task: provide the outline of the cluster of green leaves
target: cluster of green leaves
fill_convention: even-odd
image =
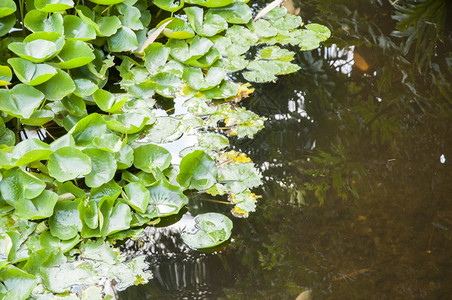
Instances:
[[[291,63],[294,53],[277,45],[293,44],[305,50],[315,48],[330,35],[323,25],[310,24],[303,28],[301,18],[287,14],[285,8],[277,7],[257,21],[253,21],[251,9],[243,1],[223,0],[175,2],[171,0],[90,0],[76,6],[72,0],[28,0],[17,5],[13,0],[1,0],[0,5],[0,87],[0,155],[0,296],[10,299],[39,298],[51,293],[67,293],[72,285],[93,285],[101,277],[120,279],[120,287],[148,281],[150,274],[142,270],[147,266],[140,257],[127,263],[110,248],[106,241],[125,237],[135,232],[132,228],[156,223],[162,218],[179,213],[189,201],[184,192],[191,190],[229,196],[233,216],[246,217],[255,209],[257,196],[250,191],[261,183],[261,176],[249,158],[240,153],[225,150],[229,143],[226,135],[209,131],[224,124],[228,133],[240,137],[251,137],[262,128],[264,120],[246,109],[237,107],[236,103],[251,92],[247,84],[239,84],[230,79],[233,72],[241,71],[248,81],[263,82],[275,80],[277,75],[293,73],[300,68]],[[197,216],[197,232],[184,234],[184,240],[191,248],[206,248],[218,245],[231,237],[232,223],[229,218],[216,212]],[[173,117],[158,111],[156,97],[183,99],[188,114]],[[174,164],[173,154],[164,146],[189,133],[196,135],[199,144],[181,151],[181,164]],[[153,6],[172,14],[151,27],[151,14],[148,8]],[[27,137],[25,132],[46,131],[46,139]],[[245,56],[254,45],[262,45],[252,61]]]

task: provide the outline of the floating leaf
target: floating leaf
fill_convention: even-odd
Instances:
[[[126,0],[89,0],[89,1],[97,4],[106,5],[110,5],[108,6],[124,2]]]
[[[0,64],[0,85],[7,85],[11,84],[10,82],[12,78],[12,73],[11,69],[7,66],[1,66]]]
[[[100,17],[96,17],[95,13],[89,8],[83,5],[78,5],[75,7],[78,15],[82,20],[85,23],[92,26],[95,30],[97,35],[101,37],[107,37],[112,35],[116,33],[121,26],[121,22],[117,16]]]
[[[226,75],[226,71],[224,69],[215,67],[211,67],[204,78],[201,68],[186,67],[184,70],[183,78],[191,88],[201,91],[210,89],[220,84],[223,79],[224,79]]]
[[[179,187],[172,185],[164,179],[162,179],[155,182],[155,183],[148,187],[150,194],[150,200],[145,214],[142,214],[152,219],[153,218],[168,216],[178,213],[182,207],[188,203],[188,199],[183,193],[183,189]]]
[[[82,151],[91,159],[91,164],[92,168],[91,172],[85,175],[85,182],[87,186],[92,187],[98,187],[110,181],[114,177],[116,170],[116,161],[112,153],[98,149],[93,148],[89,148]]]
[[[120,195],[122,190],[120,186],[113,180],[99,187],[91,189],[91,199],[96,200],[98,200],[106,196],[114,200]]]
[[[15,207],[15,215],[20,218],[25,219],[42,219],[50,217],[53,213],[54,207],[58,199],[58,195],[53,192],[48,190],[44,190],[40,195],[35,198],[31,199],[22,199],[16,202]]]
[[[81,223],[79,215],[78,207],[78,203],[70,200],[63,200],[57,202],[54,208],[54,212],[48,220],[51,234],[56,237],[62,240],[68,240],[76,237],[81,229]]]
[[[77,78],[73,80],[76,88],[73,92],[73,94],[78,96],[82,98],[85,98],[92,95],[98,88],[98,85],[91,80],[89,79],[81,78]]]
[[[228,28],[228,24],[226,20],[222,16],[215,14],[207,14],[204,19],[204,14],[203,9],[195,6],[184,8],[188,20],[195,31],[198,35],[203,36],[213,36]]]
[[[130,208],[127,204],[121,202],[117,202],[113,208],[110,214],[106,220],[106,224],[104,226],[102,230],[102,236],[107,236],[114,233],[125,230],[129,229],[132,218],[132,214]]]
[[[179,129],[180,122],[178,119],[170,117],[158,117],[156,121],[153,126],[149,129],[143,131],[146,136],[142,139],[136,142],[143,143],[155,143],[159,144],[168,143],[176,140],[181,137],[183,133]]]
[[[54,12],[63,11],[73,7],[75,3],[71,0],[35,0],[34,3],[35,7],[39,10],[47,13]]]
[[[98,113],[93,113],[82,119],[71,129],[69,133],[72,134],[77,145],[84,147],[90,145],[96,136],[101,136],[106,133],[107,129],[106,123],[102,117]]]
[[[95,59],[95,57],[91,48],[85,42],[77,40],[68,40],[61,51],[58,56],[62,61],[57,64],[63,69],[71,69],[80,67],[89,63]]]
[[[269,4],[263,9],[255,16],[254,21],[258,20],[259,19],[264,16],[276,7],[280,5],[283,1],[284,0],[275,0]]]
[[[266,20],[262,19],[253,22],[251,22],[247,25],[254,33],[260,37],[272,37],[276,35],[277,35],[278,31],[275,27],[273,27],[271,23]]]
[[[131,29],[136,31],[144,29],[144,27],[140,19],[141,15],[140,11],[137,7],[123,3],[116,6],[118,10],[118,12],[122,15],[119,18],[123,26],[124,26]]]
[[[149,203],[150,194],[148,190],[145,185],[140,182],[131,182],[124,187],[124,191],[123,196],[125,201],[132,207],[139,212],[145,213],[147,207]]]
[[[33,113],[39,106],[44,98],[44,94],[35,88],[24,84],[17,84],[10,90],[0,89],[0,97],[3,101],[0,101],[0,110],[13,116],[21,118],[29,118]]]
[[[169,40],[166,45],[170,50],[171,56],[182,62],[188,63],[189,61],[196,60],[208,53],[211,48],[213,44],[209,39],[202,37],[197,36],[192,39],[187,41],[178,40],[174,39]]]
[[[82,21],[82,19],[76,16],[72,15],[65,15],[63,21],[65,36],[66,40],[79,40],[83,41],[92,40],[96,38],[96,32],[93,26]]]
[[[132,166],[134,158],[133,155],[133,150],[130,146],[126,144],[121,148],[119,152],[115,153],[115,158],[117,162],[117,168],[120,169],[126,169]]]
[[[48,13],[42,11],[36,10],[30,10],[25,16],[24,20],[24,24],[30,31],[35,32],[43,31],[48,32],[56,32],[62,34],[64,31],[63,22],[63,18],[60,13],[54,13],[49,16],[48,17]]]
[[[0,181],[0,189],[2,196],[6,202],[13,206],[15,206],[17,202],[26,199],[32,199],[38,196],[42,193],[45,188],[45,183],[30,173],[25,171],[20,168],[13,168],[4,172],[2,181]]]
[[[69,112],[71,114],[80,117],[85,117],[87,114],[86,106],[85,101],[81,98],[74,95],[69,95],[61,100],[61,102],[64,106]]]
[[[177,182],[182,186],[191,189],[204,190],[209,188],[216,182],[217,170],[216,164],[212,158],[202,150],[196,150],[191,153],[183,157],[180,164],[180,171],[177,177]]]
[[[128,27],[123,26],[118,29],[116,33],[109,37],[108,40],[109,47],[111,52],[117,52],[132,51],[138,48],[138,41],[135,33]]]
[[[169,49],[165,47],[160,43],[151,43],[144,51],[145,68],[148,70],[150,74],[154,74],[162,68],[166,63],[168,59],[169,55]]]
[[[47,160],[52,152],[49,145],[35,138],[31,138],[24,140],[17,144],[14,148],[12,153],[12,157],[17,160],[16,162],[16,166],[26,165],[34,161],[41,160]]]
[[[37,284],[37,280],[35,276],[27,273],[16,267],[9,265],[0,270],[0,282],[2,283],[0,287],[0,297],[4,300],[8,300],[27,299]]]
[[[187,3],[192,4],[208,7],[223,7],[234,2],[236,0],[187,0]]]
[[[99,89],[94,92],[92,96],[94,100],[100,109],[107,112],[116,112],[121,109],[121,108],[128,99],[128,96],[124,94],[123,95],[119,94],[115,95],[105,90]]]
[[[71,93],[75,90],[75,85],[72,79],[69,74],[57,68],[57,74],[45,82],[35,87],[40,90],[45,96],[47,100],[60,100]]]
[[[278,29],[280,31],[292,30],[297,28],[302,25],[302,20],[300,16],[298,16],[290,14],[286,14],[284,17],[273,20],[270,20],[270,22],[274,28]]]
[[[13,67],[15,75],[17,76],[20,81],[28,85],[38,85],[48,80],[57,74],[57,70],[53,67],[47,64],[35,64],[25,59],[19,58],[8,58],[8,63]]]
[[[218,245],[226,241],[230,238],[233,225],[232,221],[224,215],[217,213],[205,213],[195,217],[195,226],[198,230],[193,233],[183,233],[182,236],[183,241],[190,247],[194,249],[201,249],[210,248]]]
[[[157,28],[168,22],[167,26],[163,29],[162,33],[169,38],[176,39],[186,39],[191,38],[195,36],[195,34],[193,30],[187,22],[179,18],[173,17],[164,20],[160,22],[157,26]],[[170,20],[171,22],[168,23]]]
[[[149,173],[151,173],[157,169],[162,171],[170,166],[172,157],[168,150],[162,147],[153,144],[149,144],[138,147],[134,151],[134,166],[137,168]]]
[[[244,72],[243,76],[249,81],[254,82],[269,82],[277,79],[275,75],[281,71],[281,69],[278,64],[272,61],[266,61],[261,60],[255,61],[250,62],[247,68],[254,71],[250,71]]]
[[[111,133],[108,133],[101,136],[99,136],[95,137],[93,141],[93,145],[99,149],[104,151],[111,152],[111,153],[120,151],[121,148],[123,144],[123,142],[119,136],[115,134]]]
[[[12,14],[16,11],[17,8],[15,2],[11,0],[0,0],[0,18],[3,18]]]
[[[249,22],[252,18],[252,14],[251,10],[249,6],[241,2],[235,2],[223,7],[209,9],[206,15],[206,19],[210,15],[218,15],[225,19],[228,23],[237,24],[245,24]]]
[[[179,91],[181,86],[182,82],[179,77],[170,73],[165,72],[162,70],[163,72],[160,72],[155,75],[151,78],[152,81],[157,84],[156,91],[158,94],[165,97],[174,98],[176,92]]]
[[[218,181],[223,182],[227,190],[237,194],[242,192],[248,188],[252,188],[261,185],[261,176],[256,169],[252,163],[231,163],[221,166],[218,170]]]
[[[16,22],[16,16],[13,14],[7,16],[6,17],[0,18],[0,37],[1,37],[9,33],[10,31],[14,26]]]
[[[184,0],[153,0],[153,3],[158,7],[161,9],[172,12],[175,12],[184,6]]]
[[[39,110],[38,108],[30,117],[30,118],[25,119],[21,119],[21,122],[26,125],[35,126],[41,126],[49,122],[54,119],[55,116],[53,112],[47,109]]]
[[[126,113],[122,114],[116,114],[105,118],[107,126],[111,129],[118,132],[123,133],[131,134],[139,132],[146,124],[148,122],[149,118],[141,114],[133,113]]]
[[[74,179],[79,176],[89,174],[92,170],[90,158],[81,151],[75,148],[69,147],[64,147],[56,150],[49,158],[48,165],[49,175],[53,177],[57,180],[61,182]]]
[[[256,207],[256,203],[258,196],[248,190],[245,190],[244,192],[237,194],[230,194],[230,201],[235,205],[231,212],[235,217],[246,218],[247,218],[250,212],[254,212]]]
[[[304,26],[308,29],[314,32],[315,32],[316,36],[322,41],[326,41],[331,35],[331,31],[325,26],[320,24],[315,23],[311,23]]]

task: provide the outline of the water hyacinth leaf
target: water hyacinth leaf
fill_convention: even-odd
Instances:
[[[141,131],[146,124],[148,122],[149,118],[141,114],[135,113],[125,113],[123,114],[116,114],[111,116],[105,117],[106,123],[108,127],[112,130],[122,133],[131,134]]]
[[[236,217],[242,218],[246,218],[248,217],[250,212],[254,212],[256,207],[257,195],[253,193],[248,190],[245,190],[244,192],[237,194],[230,194],[230,201],[235,205],[233,209],[231,209],[231,213]]]
[[[62,61],[58,63],[58,66],[63,69],[71,69],[80,67],[85,65],[89,63],[95,59],[95,54],[94,56],[92,49],[85,42],[77,40],[68,40],[61,51],[58,56]]]
[[[16,202],[15,207],[15,215],[20,218],[29,220],[42,219],[50,217],[53,213],[54,207],[58,199],[58,195],[50,190],[44,190],[40,195],[35,198],[31,199],[22,199]]]
[[[68,40],[76,40],[85,41],[92,40],[96,38],[96,32],[93,26],[82,21],[82,19],[76,16],[72,15],[65,15],[63,21],[65,37]]]
[[[0,65],[0,86],[3,85],[7,85],[11,84],[12,75],[12,71],[11,70],[8,66],[4,66]]]
[[[37,284],[37,280],[36,277],[16,267],[9,265],[0,270],[0,281],[2,284],[0,290],[0,298],[6,300],[27,299]]]
[[[44,94],[35,88],[24,84],[16,84],[12,89],[8,90],[0,89],[0,97],[3,101],[0,101],[0,110],[6,113],[15,117],[24,118],[29,118],[33,113],[39,106],[44,98]]]
[[[194,37],[195,35],[194,31],[188,23],[180,18],[172,17],[173,18],[168,18],[160,22],[157,26],[157,28],[161,26],[169,21],[172,21],[163,29],[162,33],[167,37],[173,39],[188,39]]]
[[[45,183],[30,173],[25,171],[20,168],[13,168],[4,172],[2,181],[0,181],[0,191],[5,201],[9,204],[13,206],[21,199],[32,199],[36,197],[42,193],[45,188]]]
[[[82,147],[90,145],[96,136],[101,136],[107,132],[107,128],[106,124],[104,120],[98,113],[93,113],[80,120],[69,132],[73,137],[75,141],[77,146],[81,146]]]
[[[35,126],[41,126],[49,122],[54,119],[55,115],[53,112],[47,109],[39,110],[38,108],[30,117],[30,118],[25,119],[21,119],[21,122],[26,125]]]
[[[184,232],[182,235],[182,238],[185,244],[194,249],[202,249],[214,247],[226,241],[230,238],[233,225],[232,221],[226,216],[218,213],[204,213],[206,214],[201,214],[195,217],[195,226],[198,230],[193,233],[188,233]]]
[[[115,112],[119,111],[124,104],[128,99],[128,96],[124,94],[125,95],[117,94],[113,94],[105,90],[99,89],[94,92],[92,96],[94,100],[100,109],[107,112]]]
[[[223,183],[227,190],[232,192],[238,194],[242,192],[248,188],[252,188],[261,185],[261,176],[257,170],[252,163],[232,163],[221,166],[218,170],[218,180]]]
[[[215,182],[216,184],[217,168],[215,162],[208,154],[201,150],[196,150],[191,153],[183,157],[180,164],[180,171],[177,177],[177,182],[182,186],[186,188],[191,189],[204,190],[210,188]]]
[[[12,153],[12,157],[17,160],[16,162],[16,166],[26,165],[34,161],[39,160],[47,160],[52,152],[49,145],[35,138],[29,138],[18,143],[14,148]]]
[[[138,140],[138,142],[143,143],[155,143],[159,144],[168,143],[176,140],[182,136],[183,132],[179,128],[180,122],[178,119],[170,117],[158,117],[153,126],[149,129],[143,129],[145,136],[142,140]]]
[[[206,17],[210,15],[218,15],[225,19],[228,23],[235,24],[246,24],[250,21],[252,17],[252,13],[250,7],[244,3],[240,2],[235,2],[223,7],[216,8],[212,8],[208,10]]]
[[[49,16],[48,17],[48,13],[42,11],[36,10],[30,10],[25,16],[24,20],[24,24],[30,31],[35,32],[43,31],[48,32],[52,32],[63,33],[64,31],[63,22],[63,18],[60,13],[54,13]]]
[[[12,0],[0,0],[0,18],[2,18],[8,16],[12,14],[16,11],[17,8],[15,2]]]
[[[88,187],[98,187],[110,181],[114,177],[116,170],[116,161],[113,154],[109,152],[94,148],[89,148],[82,151],[91,159],[91,164],[92,168],[91,172],[85,175],[85,182]]]
[[[54,208],[54,212],[48,221],[50,229],[50,233],[54,236],[62,240],[69,240],[77,236],[82,226],[79,215],[78,206],[78,202],[70,200],[62,200],[57,202]]]
[[[140,19],[141,15],[140,11],[137,7],[123,3],[116,6],[118,10],[118,12],[122,15],[119,18],[121,22],[122,25],[135,31],[142,30],[144,27]]]
[[[228,5],[234,2],[234,0],[188,0],[187,3],[193,4],[201,6],[210,7],[223,7]]]
[[[158,72],[161,67],[165,65],[168,59],[169,55],[169,49],[165,47],[160,43],[155,42],[146,47],[144,51],[144,56],[145,66],[149,73],[154,74]]]
[[[119,150],[120,151],[115,153],[115,158],[117,162],[117,168],[120,169],[126,169],[132,166],[134,158],[133,155],[133,148],[126,144]]]
[[[128,27],[123,26],[118,29],[116,33],[112,35],[108,38],[108,42],[110,51],[115,52],[119,52],[132,51],[138,48],[138,42],[136,34]]]
[[[124,187],[123,199],[133,208],[138,212],[145,213],[147,207],[149,203],[150,194],[148,190],[145,185],[140,182],[131,182]]]
[[[153,3],[158,7],[161,9],[172,12],[175,12],[180,9],[184,6],[184,0],[153,0]]]
[[[57,70],[53,67],[47,64],[35,64],[25,59],[21,58],[11,58],[7,61],[13,68],[15,74],[20,81],[28,85],[34,86],[43,83],[51,78],[57,74]]]
[[[60,100],[71,93],[75,90],[75,85],[72,79],[69,74],[57,68],[57,74],[45,82],[35,87],[40,90],[45,96],[47,100]]]
[[[158,168],[158,169],[163,170],[169,167],[172,157],[168,150],[162,147],[153,144],[149,144],[138,147],[134,150],[134,166],[139,169],[149,173],[151,173]]]
[[[190,7],[184,8],[188,20],[190,24],[197,34],[201,36],[209,36],[207,37],[213,36],[222,31],[228,29],[228,23],[224,18],[219,15],[213,14],[208,14],[204,20],[204,14],[203,9],[195,6]]]
[[[202,91],[210,89],[220,84],[227,74],[225,70],[221,68],[214,67],[210,68],[205,77],[204,76],[201,69],[192,67],[186,67],[184,70],[183,78],[187,83],[190,87],[196,90]]]
[[[74,179],[80,176],[85,175],[90,173],[92,169],[91,164],[90,158],[81,151],[75,148],[69,147],[64,147],[55,151],[49,158],[47,167],[49,171],[49,175],[53,177],[57,180],[61,182]]]
[[[168,216],[178,213],[182,207],[188,203],[188,199],[183,193],[183,189],[180,187],[172,185],[165,179],[160,179],[148,187],[150,194],[150,199],[149,204],[144,215],[152,219],[153,218]]]
[[[71,8],[74,6],[74,2],[71,0],[35,0],[34,2],[35,6],[37,9],[46,13],[63,11],[67,9]]]

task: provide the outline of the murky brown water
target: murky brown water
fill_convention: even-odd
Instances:
[[[130,251],[147,252],[156,277],[149,285],[130,288],[120,294],[120,299],[295,299],[303,290],[312,289],[312,299],[450,299],[452,291],[452,6],[447,0],[430,0],[424,5],[403,14],[386,1],[307,0],[293,5],[300,10],[305,22],[314,21],[328,25],[333,31],[333,38],[319,51],[299,53],[297,60],[303,69],[295,75],[282,78],[276,83],[258,86],[254,96],[245,102],[246,107],[268,118],[265,129],[252,140],[236,141],[235,146],[245,152],[261,167],[265,180],[260,192],[263,196],[257,211],[248,219],[234,221],[233,241],[223,249],[211,254],[192,251],[186,248],[176,234],[184,224],[185,217],[168,229],[149,229],[148,238],[137,244],[128,244]],[[203,211],[215,204],[201,201],[196,210]],[[419,20],[417,27],[411,27],[401,20]],[[398,4],[406,6],[408,1],[399,0]]]

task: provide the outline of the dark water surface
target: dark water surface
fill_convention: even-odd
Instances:
[[[305,290],[310,288],[312,299],[452,299],[452,13],[450,0],[398,1],[399,9],[387,1],[306,0],[294,3],[305,22],[320,22],[333,30],[333,36],[319,51],[297,52],[297,63],[303,67],[298,73],[280,78],[276,83],[257,86],[253,96],[243,101],[249,109],[268,118],[265,129],[252,140],[238,140],[234,142],[236,148],[247,153],[261,169],[264,176],[264,185],[254,192],[262,194],[257,211],[247,219],[234,219],[233,239],[229,245],[214,253],[201,253],[187,249],[178,234],[190,217],[186,215],[168,229],[148,228],[148,236],[136,243],[126,243],[127,251],[148,253],[155,278],[148,285],[129,288],[120,294],[120,299],[294,299]],[[191,199],[198,204],[194,212],[211,210],[213,203]],[[409,3],[418,3],[406,11]]]

